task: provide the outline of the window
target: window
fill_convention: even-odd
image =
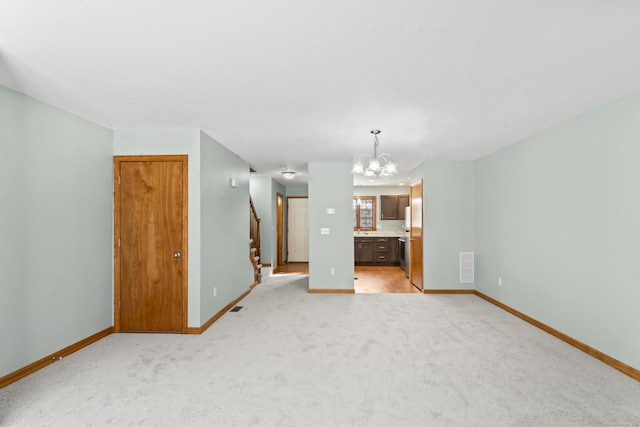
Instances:
[[[355,196],[353,199],[353,208],[354,230],[376,230],[376,213],[375,209],[376,205],[376,196]]]

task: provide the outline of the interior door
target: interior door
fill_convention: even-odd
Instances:
[[[308,198],[304,197],[288,197],[287,217],[288,231],[287,230],[288,242],[287,246],[288,254],[288,262],[309,262],[309,246],[308,223]]]
[[[115,328],[117,332],[186,332],[187,322],[187,255],[187,156],[117,156],[115,160],[115,253]]]
[[[410,192],[411,214],[410,243],[410,282],[419,289],[423,290],[423,216],[423,190],[422,179],[417,182],[412,184]]]

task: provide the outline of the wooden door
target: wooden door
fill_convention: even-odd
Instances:
[[[410,247],[410,282],[419,289],[423,290],[423,216],[423,189],[422,180],[412,184],[410,192],[411,214]]]
[[[288,239],[287,249],[288,255],[288,262],[309,262],[309,257],[308,212],[308,199],[305,197],[288,197],[287,217],[288,229],[287,233]]]
[[[276,193],[277,213],[277,247],[276,266],[283,266],[283,218],[284,214],[283,199],[283,195],[279,193]]]
[[[187,156],[117,156],[114,161],[115,209],[114,213],[115,245],[115,308],[114,323],[116,332],[186,332],[187,317]]]

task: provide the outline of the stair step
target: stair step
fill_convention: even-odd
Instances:
[[[260,257],[258,256],[254,256],[256,257],[253,257],[254,262],[255,261],[259,261]]]
[[[249,250],[252,252],[252,253],[257,251],[257,248],[253,247]]]
[[[256,267],[257,270],[260,270],[262,268],[262,264],[257,264]]]

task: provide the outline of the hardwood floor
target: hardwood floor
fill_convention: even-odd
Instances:
[[[309,264],[306,262],[292,262],[276,267],[272,274],[309,274]]]
[[[421,293],[418,289],[411,284],[408,278],[406,278],[404,270],[396,266],[355,266],[355,277],[354,288],[356,293]]]
[[[354,288],[356,293],[421,293],[418,289],[411,284],[401,268],[396,266],[354,266]],[[292,262],[276,268],[273,274],[309,274],[309,267],[308,263]]]

